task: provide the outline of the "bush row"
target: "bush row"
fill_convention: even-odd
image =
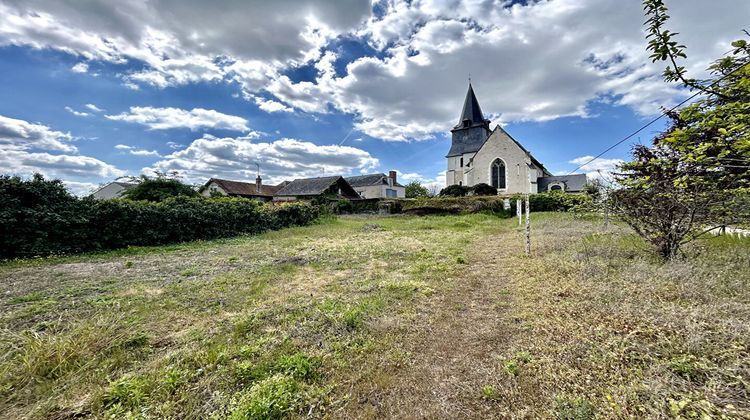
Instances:
[[[508,197],[492,196],[448,197],[422,198],[410,200],[400,200],[403,204],[403,212],[412,214],[469,213],[488,211],[499,213],[505,211],[516,214],[516,199],[525,199],[521,194]],[[567,211],[585,204],[591,201],[590,197],[584,194],[568,194],[561,192],[546,192],[544,193],[533,194],[529,197],[531,211],[537,212],[546,211]],[[503,202],[507,197],[510,201],[510,209],[504,210]]]
[[[39,176],[27,181],[14,177],[2,176],[0,180],[0,259],[74,253],[135,246],[156,245],[201,239],[208,239],[255,233],[291,226],[309,224],[319,216],[317,207],[303,203],[267,204],[243,198],[229,198],[177,197],[158,202],[133,201],[120,199],[100,201],[88,198],[80,199],[70,195],[60,181],[48,181]]]

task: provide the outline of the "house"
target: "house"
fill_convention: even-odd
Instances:
[[[324,198],[328,197],[335,198],[360,199],[361,197],[343,177],[339,176],[331,176],[327,177],[323,177],[300,179],[296,179],[290,182],[274,194],[274,201],[282,201],[307,200],[317,198]]]
[[[139,184],[135,183],[131,183],[116,181],[107,184],[101,187],[90,195],[95,199],[103,200],[107,199],[120,198],[125,191],[132,188]]]
[[[217,178],[211,178],[198,190],[202,195],[207,196],[218,194],[237,197],[242,197],[254,199],[262,201],[271,201],[275,193],[282,188],[284,184],[276,186],[268,185],[263,185],[261,177],[257,176],[255,183],[226,180]]]
[[[451,130],[452,136],[451,148],[446,156],[447,162],[446,185],[458,185],[471,186],[481,183],[489,184],[497,189],[498,194],[533,193],[545,191],[550,188],[571,192],[580,191],[586,182],[586,174],[576,174],[563,177],[555,177],[516,140],[499,125],[490,131],[490,120],[485,119],[470,82],[458,124]]]
[[[366,199],[377,198],[405,198],[405,187],[397,182],[397,175],[396,171],[390,171],[387,176],[382,173],[349,177],[345,178],[348,183],[352,186],[361,197]]]

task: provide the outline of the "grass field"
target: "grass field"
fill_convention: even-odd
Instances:
[[[0,418],[110,417],[114,418],[423,417],[433,418],[542,417],[564,418],[750,416],[750,241],[715,236],[689,246],[686,260],[662,265],[628,230],[617,226],[603,232],[599,220],[578,220],[566,214],[534,214],[533,258],[524,257],[518,221],[486,215],[430,217],[350,217],[250,237],[11,263],[0,266]]]

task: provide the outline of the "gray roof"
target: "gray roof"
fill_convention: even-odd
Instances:
[[[456,128],[462,127],[464,121],[470,121],[472,125],[485,125],[485,120],[472,86],[470,82],[469,85],[461,115]]]
[[[213,182],[223,189],[228,195],[246,196],[253,197],[259,196],[272,197],[281,187],[279,186],[267,185],[261,184],[261,191],[257,191],[256,183],[227,180],[215,178],[211,178],[200,188],[201,192]]]
[[[472,153],[478,151],[482,146],[490,133],[489,126],[490,120],[485,120],[471,83],[469,85],[458,124],[452,130],[452,139],[451,148],[446,157],[457,156],[466,153]]]
[[[349,195],[359,196],[357,194],[346,181],[342,176],[330,176],[328,177],[323,177],[300,179],[296,179],[285,186],[274,195],[277,196],[315,196],[320,195],[333,185],[337,183],[343,182],[350,191],[344,191]]]
[[[539,178],[537,180],[539,192],[547,191],[548,185],[555,182],[562,182],[565,186],[565,191],[572,192],[578,192],[582,191],[587,179],[585,174],[571,174],[573,175],[555,176],[550,176]]]
[[[376,185],[388,185],[387,176],[383,173],[379,173],[377,174],[373,174],[348,177],[344,179],[353,187],[360,187]],[[403,186],[397,182],[393,184],[396,186]]]

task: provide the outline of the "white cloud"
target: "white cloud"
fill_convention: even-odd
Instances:
[[[10,148],[23,150],[38,149],[42,149],[69,152],[75,152],[78,148],[68,143],[74,138],[68,133],[53,130],[44,125],[32,123],[23,120],[10,118],[0,115],[0,148]]]
[[[92,179],[120,176],[125,173],[114,166],[93,157],[69,154],[54,154],[49,152],[77,153],[77,148],[67,143],[74,138],[69,134],[53,130],[46,126],[12,118],[0,116],[0,167],[4,173],[24,176],[28,176],[34,173],[40,173],[46,177],[62,179],[72,185],[85,183]]]
[[[94,112],[102,112],[105,110],[103,109],[102,109],[93,104],[89,103],[85,105],[85,107]]]
[[[276,112],[293,112],[292,108],[288,107],[281,103],[276,101],[270,100],[260,97],[255,97],[255,102],[261,110],[271,113]]]
[[[91,115],[91,114],[84,112],[77,111],[66,105],[65,110],[76,116],[83,117],[87,117]]]
[[[627,106],[644,115],[651,114],[684,98],[689,93],[661,81],[662,64],[651,64],[645,49],[642,12],[639,3],[624,3],[614,0],[555,0],[503,7],[504,1],[465,2],[395,1],[379,4],[387,9],[382,17],[373,18],[358,33],[369,38],[373,47],[381,50],[382,58],[362,57],[348,64],[344,77],[332,77],[324,73],[314,82],[293,83],[281,76],[267,90],[288,105],[310,112],[324,112],[328,105],[357,116],[356,128],[369,135],[388,140],[431,139],[436,132],[445,132],[456,122],[466,88],[466,78],[470,73],[485,114],[499,116],[499,122],[524,121],[545,121],[567,116],[588,117],[591,102],[602,101]],[[695,76],[703,75],[710,60],[726,52],[730,40],[740,36],[750,9],[750,2],[730,0],[715,4],[692,0],[670,4],[670,28],[680,32],[679,40],[688,45],[688,69]]]
[[[177,108],[130,107],[129,112],[113,115],[106,115],[107,119],[142,124],[152,130],[158,130],[178,128],[186,128],[194,131],[203,128],[222,129],[246,132],[250,130],[247,125],[247,120],[242,117],[224,114],[217,111],[200,108],[195,108],[189,111]]]
[[[51,0],[10,0],[0,5],[0,45],[21,45],[37,48],[53,48],[82,57],[80,64],[98,60],[116,63],[138,62],[138,70],[122,73],[123,82],[134,89],[146,84],[161,88],[192,83],[236,83],[245,97],[267,112],[286,112],[290,109],[322,114],[334,109],[355,115],[357,130],[387,140],[429,139],[455,124],[470,72],[485,114],[497,116],[498,122],[550,120],[566,116],[589,117],[592,102],[603,101],[632,108],[640,114],[651,114],[686,97],[686,92],[661,81],[662,64],[651,64],[646,50],[640,3],[614,0],[556,0],[513,3],[506,0],[463,1],[399,0],[332,2],[323,0],[258,2],[236,2],[225,8],[197,0],[177,2],[169,0],[117,3],[93,0],[93,7]],[[750,2],[739,0],[713,2],[687,0],[670,3],[670,29],[680,33],[678,40],[688,46],[686,66],[693,77],[701,77],[709,61],[727,52],[729,41],[740,36],[750,10]],[[365,41],[378,51],[378,55],[361,57],[348,64],[342,76],[333,69],[338,54],[326,50],[332,40],[348,37]],[[293,82],[284,72],[308,64],[312,64],[318,73],[314,81]]]
[[[71,194],[78,196],[86,196],[92,193],[100,187],[100,185],[95,183],[89,182],[84,182],[70,181],[64,180],[63,182],[65,186]]]
[[[582,156],[569,161],[569,163],[582,166],[575,171],[584,171],[589,179],[602,177],[606,178],[611,177],[611,173],[616,172],[618,166],[625,162],[621,159],[594,158],[593,156]],[[569,171],[565,171],[566,175]]]
[[[95,0],[87,6],[50,0],[11,1],[0,5],[0,45],[23,45],[35,48],[54,48],[92,60],[120,63],[130,60],[137,60],[147,64],[145,69],[124,75],[125,80],[134,84],[148,84],[163,87],[200,81],[207,82],[218,81],[229,75],[232,64],[252,63],[263,62],[266,68],[278,69],[291,64],[301,64],[320,57],[320,48],[337,36],[356,28],[371,15],[370,0],[359,0],[342,3],[324,0],[257,2],[233,2],[229,7],[221,7],[201,1],[186,1],[156,0],[148,2],[111,3],[105,0]]]
[[[13,149],[5,149],[0,156],[0,166],[9,173],[21,175],[29,175],[35,172],[41,173],[48,177],[70,180],[70,178],[85,180],[89,179],[113,177],[124,175],[124,172],[113,166],[93,157],[74,155],[55,155],[44,152],[29,152],[25,150]]]
[[[71,71],[75,72],[76,73],[85,73],[87,72],[89,67],[87,63],[83,62],[80,62],[71,67]]]
[[[149,156],[162,157],[156,150],[148,150],[122,144],[115,145],[115,149],[126,151],[131,155],[140,156]]]
[[[144,168],[144,172],[155,170],[164,171],[177,171],[190,182],[202,182],[211,177],[222,177],[230,179],[254,179],[256,174],[255,161],[260,164],[262,177],[269,183],[277,183],[287,179],[332,175],[345,175],[356,171],[371,170],[378,166],[378,160],[365,151],[354,147],[329,145],[323,146],[304,141],[292,139],[283,139],[265,142],[256,142],[247,137],[228,138],[219,138],[208,135],[195,140],[185,149],[172,153],[149,168]]]

